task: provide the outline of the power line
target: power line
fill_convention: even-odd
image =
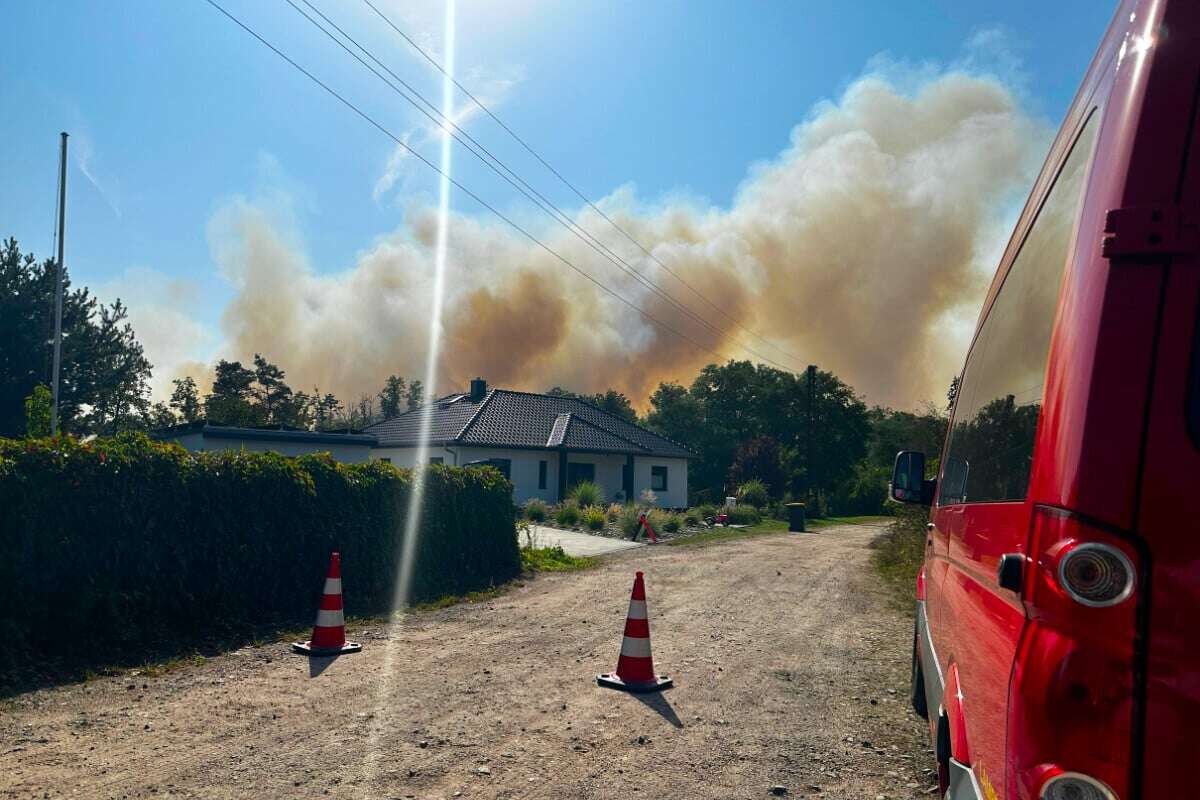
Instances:
[[[576,222],[570,216],[522,178],[467,132],[461,128],[411,85],[384,64],[352,36],[307,0],[301,0],[304,4],[404,88],[407,92],[395,85],[297,5],[294,0],[285,0],[292,8],[386,85],[453,138],[479,160],[558,223],[619,269],[631,276],[713,335],[719,343],[728,333],[697,314],[661,287],[640,273],[628,262]],[[786,370],[786,366],[744,344],[738,345],[759,359]]]
[[[589,207],[658,265],[708,305],[747,333],[755,337],[796,363],[800,363],[801,359],[748,327],[727,312],[718,304],[713,302],[656,256],[594,203],[476,97],[452,75],[448,75],[439,62],[428,53],[414,40],[397,26],[369,0],[362,0],[365,4],[436,69],[451,80],[455,86],[531,155]]]
[[[451,176],[444,174],[441,169],[407,144],[387,128],[280,50],[214,0],[204,0],[210,5],[330,95],[404,149],[415,158],[438,174],[443,176],[454,186],[522,235],[605,292],[637,312],[648,321],[688,342],[701,351],[723,358],[723,354],[700,343],[651,314],[602,283],[536,237]]]

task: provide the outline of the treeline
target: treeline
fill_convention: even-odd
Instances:
[[[286,383],[286,372],[259,354],[255,354],[252,369],[238,361],[220,360],[215,368],[212,391],[201,398],[197,384],[191,376],[173,381],[174,389],[168,407],[171,416],[163,421],[167,424],[205,419],[215,424],[249,427],[285,427],[316,430],[360,429],[380,420],[391,418],[419,407],[425,398],[421,380],[409,382],[397,375],[389,376],[377,395],[361,395],[357,402],[344,406],[334,394],[315,389],[310,393],[295,390]]]
[[[723,365],[708,365],[687,388],[679,383],[662,383],[651,397],[644,425],[691,448],[699,456],[689,470],[689,488],[694,502],[719,501],[748,480],[761,480],[774,500],[804,500],[815,513],[878,513],[883,507],[894,455],[900,449],[919,449],[933,456],[940,451],[947,424],[947,415],[933,405],[914,412],[867,406],[851,387],[829,371],[815,370],[810,393],[807,373],[798,375],[747,361],[731,361]]]

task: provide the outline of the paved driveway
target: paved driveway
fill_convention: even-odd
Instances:
[[[547,547],[560,546],[568,554],[574,556],[596,556],[646,546],[644,542],[635,542],[542,526],[533,525],[531,529],[539,547]]]

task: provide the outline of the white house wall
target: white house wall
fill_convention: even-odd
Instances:
[[[462,447],[458,449],[460,465],[472,461],[491,459],[509,459],[511,463],[510,468],[510,478],[514,486],[513,499],[515,504],[520,505],[535,497],[550,503],[557,502],[558,470],[558,453],[549,451],[497,448]],[[538,488],[539,468],[539,461],[547,461],[547,472],[546,489]]]
[[[460,466],[473,461],[492,459],[507,459],[511,460],[510,477],[514,485],[513,502],[520,505],[535,496],[549,503],[557,502],[558,470],[558,453],[549,451],[496,448],[464,447],[445,447],[437,446],[429,448],[429,458],[441,456],[447,465]],[[412,467],[415,463],[417,448],[378,447],[372,450],[372,459],[389,458],[393,465],[399,467]],[[547,461],[546,489],[538,489],[539,461]]]
[[[469,462],[490,459],[507,459],[511,461],[510,478],[514,485],[513,502],[520,505],[535,497],[549,503],[557,503],[559,451],[474,447],[448,447],[434,446],[429,449],[429,458],[442,457],[445,464],[459,466]],[[642,492],[651,486],[651,466],[666,466],[668,470],[668,490],[656,492],[659,507],[687,507],[688,480],[686,459],[635,457],[633,501],[640,499]],[[567,463],[590,463],[595,465],[595,481],[600,485],[605,502],[612,502],[623,487],[623,467],[626,462],[625,455],[570,452]],[[417,448],[377,447],[372,450],[371,459],[388,458],[396,467],[413,467]],[[538,487],[539,461],[547,461],[546,488]]]
[[[413,467],[417,454],[417,448],[411,447],[376,447],[371,450],[371,460],[378,460],[387,459],[396,467]],[[431,446],[427,454],[429,458],[439,457],[443,458],[445,464],[452,465],[456,464],[453,454],[439,446]]]
[[[635,496],[637,500],[643,491],[651,487],[651,466],[667,466],[667,491],[655,490],[658,506],[668,508],[682,508],[688,506],[688,461],[683,459],[648,457],[636,457],[634,470]]]

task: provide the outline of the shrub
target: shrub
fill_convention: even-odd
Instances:
[[[702,520],[707,519],[715,518],[718,512],[717,508],[714,504],[706,503],[698,506],[694,509],[697,514]]]
[[[559,572],[576,570],[589,567],[594,563],[594,559],[586,557],[576,557],[568,555],[560,546],[545,548],[522,548],[520,552],[523,569],[529,572]]]
[[[752,525],[757,524],[760,520],[760,516],[756,510],[748,506],[738,506],[727,509],[728,521],[731,524],[746,525]]]
[[[66,438],[0,442],[0,583],[14,612],[0,616],[0,683],[27,679],[36,653],[40,673],[141,662],[149,656],[184,652],[216,640],[242,640],[269,627],[300,627],[311,622],[332,550],[341,552],[348,615],[386,613],[391,607],[413,474],[380,461],[343,465],[322,454],[291,459],[275,453],[217,452],[192,454],[175,445],[155,442],[140,434],[126,434],[82,443]],[[483,589],[516,577],[520,568],[510,484],[496,471],[430,466],[425,474],[424,511],[414,548],[411,603]]]
[[[568,500],[560,505],[555,514],[555,519],[558,524],[571,527],[578,523],[580,516],[580,512],[578,507],[574,501]]]
[[[548,512],[546,504],[541,499],[533,498],[526,502],[524,509],[524,513],[527,519],[533,522],[541,522],[546,519]]]
[[[661,521],[662,530],[669,533],[674,533],[679,531],[683,523],[683,516],[678,513],[667,513]]]
[[[606,514],[609,521],[614,522],[618,520],[623,509],[623,504],[613,502],[607,507]]]
[[[575,501],[578,506],[584,508],[599,504],[603,499],[600,486],[593,481],[584,480],[580,482],[573,487],[569,494],[569,498]]]
[[[656,533],[661,534],[664,530],[664,526],[672,513],[658,509],[650,509],[645,512],[647,521]]]
[[[632,538],[640,527],[640,518],[642,511],[635,505],[629,504],[622,508],[618,521],[618,526],[620,530],[626,538]]]
[[[648,488],[641,492],[641,505],[647,508],[651,508],[657,505],[658,497],[656,493]]]
[[[51,423],[53,399],[50,389],[44,385],[39,384],[34,387],[32,393],[25,398],[24,405],[26,424],[26,436],[30,438],[39,438],[49,436],[51,432]]]
[[[684,523],[689,527],[694,527],[699,525],[702,519],[697,509],[688,509],[684,515]]]
[[[590,506],[583,511],[582,518],[585,525],[590,530],[597,531],[603,528],[607,521],[607,516],[604,510],[597,506]]]
[[[766,486],[762,481],[755,479],[743,482],[738,489],[738,497],[740,502],[758,508],[765,507],[770,501],[770,497]]]

